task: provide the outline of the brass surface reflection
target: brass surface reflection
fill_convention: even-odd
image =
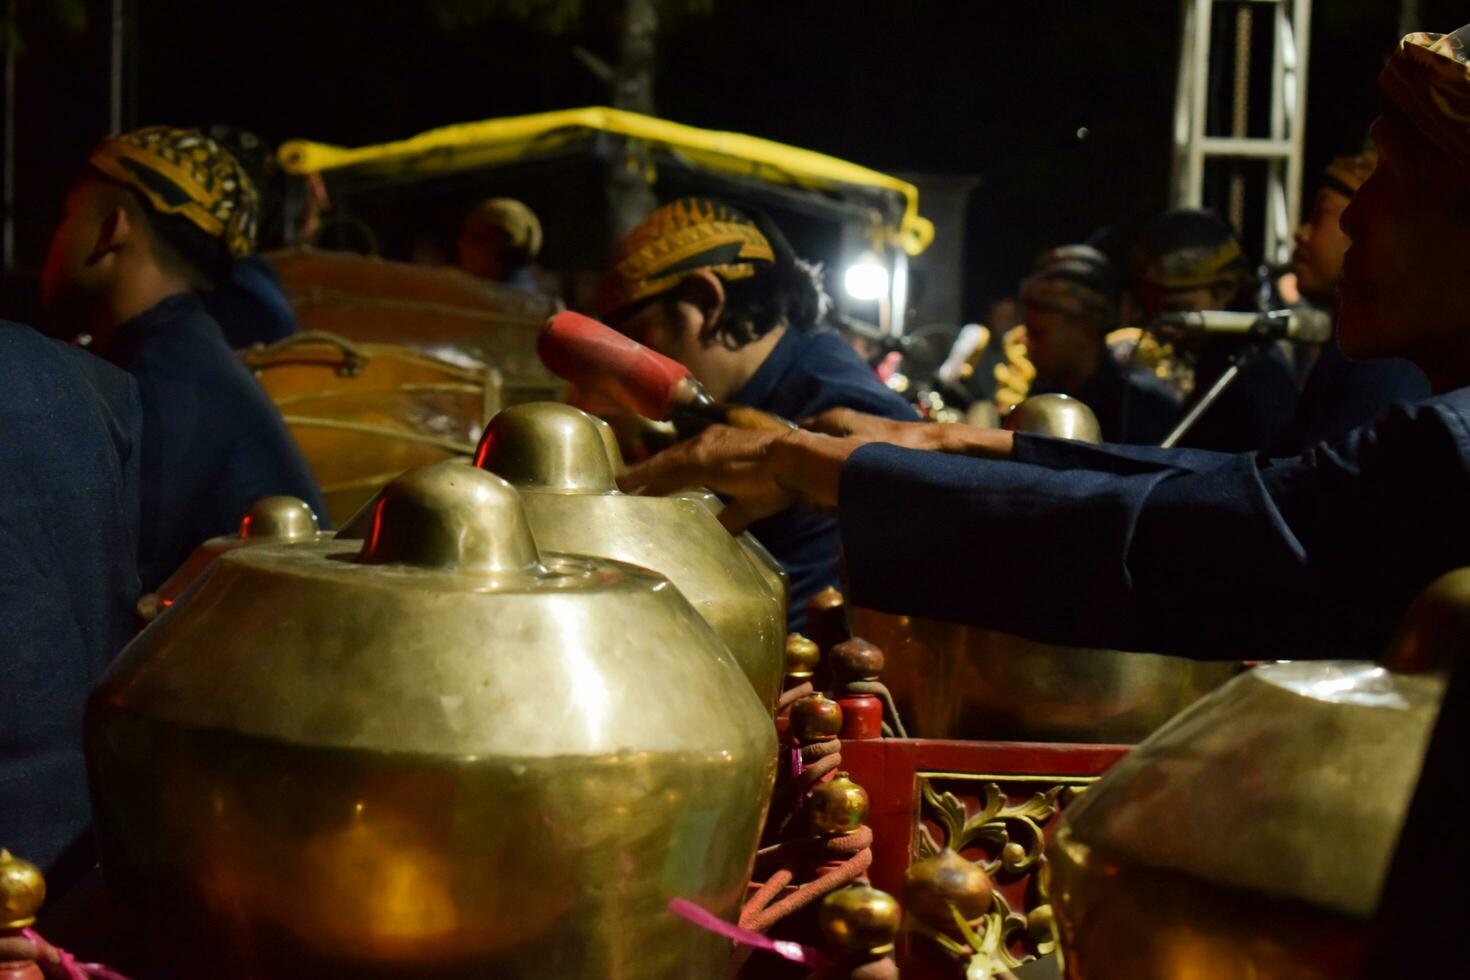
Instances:
[[[408,473],[378,498],[367,539],[256,545],[221,554],[182,603],[166,612],[122,653],[89,704],[87,750],[104,875],[132,931],[179,976],[681,978],[722,974],[729,945],[663,911],[668,899],[679,895],[732,918],[743,894],[774,775],[775,737],[768,713],[723,643],[664,578],[632,566],[536,551],[514,490],[490,473],[448,462]]]
[[[706,500],[696,494],[667,497],[630,496],[617,491],[605,424],[571,406],[553,403],[534,403],[507,408],[491,419],[477,456],[478,465],[505,478],[520,491],[535,537],[546,549],[616,559],[649,568],[670,579],[727,644],[764,703],[774,706],[783,676],[785,629],[785,594],[776,577],[720,525]]]
[[[884,681],[892,693],[907,730],[913,737],[1129,743],[1140,741],[1181,710],[1238,673],[1239,665],[1146,654],[1066,647],[1027,640],[1011,634],[852,607],[850,611],[853,633],[876,644],[885,651]]]

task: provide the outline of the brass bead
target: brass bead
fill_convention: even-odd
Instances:
[[[897,901],[887,893],[864,884],[834,891],[824,899],[819,909],[819,922],[828,950],[840,957],[877,957],[892,951],[901,920],[902,911]]]
[[[820,650],[814,642],[799,633],[789,633],[786,639],[785,648],[785,671],[787,678],[800,681],[808,679],[813,675],[821,659]]]
[[[1010,427],[1017,431],[1035,433],[1059,438],[1096,444],[1102,442],[1100,426],[1094,413],[1085,403],[1064,394],[1043,394],[1027,398],[1011,413]]]
[[[879,647],[863,639],[855,637],[833,647],[829,654],[829,658],[833,673],[839,681],[864,680],[875,680],[884,668],[885,663],[884,654]]]
[[[837,702],[817,692],[801,699],[792,706],[790,712],[790,731],[801,745],[829,741],[836,738],[842,727],[842,711]]]
[[[298,498],[284,495],[263,497],[253,503],[242,521],[239,533],[240,539],[269,538],[285,540],[303,540],[314,539],[319,531],[318,518],[308,504]]]
[[[8,850],[0,848],[0,929],[22,929],[34,923],[36,913],[43,903],[46,891],[44,878],[38,868],[29,862],[13,857]]]
[[[869,809],[869,798],[865,789],[850,779],[846,772],[838,772],[832,780],[819,784],[811,793],[807,801],[807,817],[809,831],[815,835],[839,835],[854,832],[863,824]]]
[[[992,902],[993,886],[989,877],[980,866],[966,859],[951,849],[945,848],[940,853],[910,866],[905,876],[904,903],[911,913],[930,926],[942,930],[954,929],[955,925],[949,906],[951,902],[966,921],[971,921],[988,912]]]
[[[839,590],[832,586],[828,586],[808,600],[808,614],[827,612],[831,610],[844,608],[845,604],[845,598]]]

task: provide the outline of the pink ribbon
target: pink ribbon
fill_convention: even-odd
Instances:
[[[819,950],[796,942],[777,940],[728,922],[690,901],[680,898],[672,898],[667,905],[668,911],[685,919],[700,927],[725,937],[737,943],[776,954],[790,961],[814,970],[820,970],[830,965],[831,961]]]
[[[21,929],[21,935],[37,945],[38,949],[47,948],[54,950],[59,960],[59,967],[68,980],[131,980],[128,977],[102,964],[92,963],[81,963],[71,954],[47,942],[32,928]]]

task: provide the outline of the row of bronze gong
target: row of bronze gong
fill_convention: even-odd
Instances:
[[[431,464],[396,479],[336,536],[321,534],[298,501],[263,501],[236,540],[211,542],[148,607],[156,619],[117,660],[89,707],[87,749],[105,878],[128,945],[115,955],[146,977],[723,977],[733,961],[730,940],[667,911],[680,898],[732,924],[740,918],[779,769],[785,796],[770,816],[788,826],[761,855],[807,833],[852,846],[772,890],[799,889],[837,867],[859,883],[875,848],[928,857],[912,875],[910,924],[946,950],[949,975],[981,976],[1050,949],[1053,920],[1072,977],[1211,977],[1332,977],[1353,961],[1360,922],[1372,912],[1439,696],[1438,681],[1360,664],[1271,664],[1237,678],[1177,716],[1072,802],[1046,854],[1043,816],[982,780],[970,797],[943,787],[986,773],[1005,746],[972,742],[967,772],[904,770],[913,804],[901,833],[862,838],[856,787],[827,763],[822,732],[786,719],[781,751],[772,712],[808,681],[787,676],[783,577],[756,544],[727,536],[706,493],[656,500],[615,491],[616,452],[602,423],[562,404],[507,408],[492,420],[475,461]],[[1015,653],[980,669],[964,658],[992,641],[919,621],[854,613],[849,621],[888,652],[889,700],[871,675],[830,693],[876,700],[880,725],[1000,725],[1001,733],[1132,740],[1214,682],[1193,664],[1109,653],[1127,668],[1106,679],[1104,652],[1056,652],[1028,677]],[[898,930],[897,904],[859,885],[823,903],[829,939],[876,977]],[[1023,871],[1050,895],[1017,947],[1007,889]],[[885,752],[922,741],[862,737],[841,749],[881,783]],[[935,715],[936,692],[959,685],[963,710]],[[1460,602],[1466,582],[1450,578],[1428,602]],[[1026,841],[996,838],[1019,818],[1038,828]],[[952,676],[911,677],[924,661],[950,664]],[[760,953],[746,975],[768,975],[778,961]]]

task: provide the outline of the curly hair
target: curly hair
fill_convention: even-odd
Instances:
[[[725,282],[726,298],[723,311],[709,329],[730,350],[744,347],[780,326],[801,330],[812,330],[824,321],[831,305],[830,297],[824,292],[822,267],[787,255],[775,263],[759,268],[751,277]]]

